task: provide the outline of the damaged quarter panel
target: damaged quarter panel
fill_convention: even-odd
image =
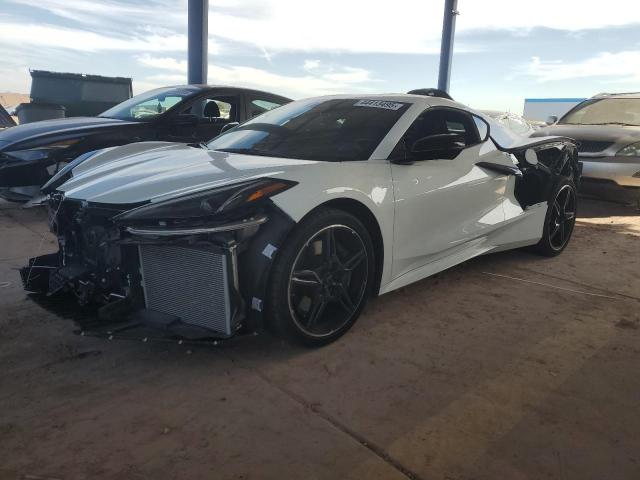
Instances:
[[[516,246],[520,244],[524,246],[530,244],[522,238],[540,239],[547,209],[547,200],[557,184],[565,178],[571,179],[577,186],[580,182],[581,172],[581,164],[578,159],[576,142],[570,138],[560,137],[532,138],[509,141],[503,137],[493,139],[498,148],[511,155],[514,163],[522,174],[509,177],[506,199],[504,206],[506,221],[519,225],[515,230],[506,229],[499,240],[502,244]],[[535,165],[528,162],[526,156],[532,153],[537,162]],[[524,222],[520,219],[530,216],[531,222]],[[494,251],[505,250],[502,246]]]

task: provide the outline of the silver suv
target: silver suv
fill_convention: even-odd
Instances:
[[[535,132],[532,136],[558,135],[573,138],[579,142],[579,158],[583,164],[582,179],[587,181],[592,180],[620,185],[625,187],[640,188],[640,93],[622,93],[614,94],[602,93],[580,103],[558,120],[550,117],[550,125]]]

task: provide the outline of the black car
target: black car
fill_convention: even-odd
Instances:
[[[82,154],[103,148],[136,142],[157,140],[193,143],[208,141],[219,134],[225,125],[241,122],[291,101],[287,98],[267,92],[241,88],[200,85],[190,85],[160,88],[136,96],[104,112],[97,117],[80,117],[42,121],[12,127],[0,132],[0,197],[16,201],[28,200],[39,192],[39,188],[64,165]]]

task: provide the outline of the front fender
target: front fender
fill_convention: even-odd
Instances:
[[[296,222],[274,205],[268,213],[269,219],[248,242],[238,256],[238,271],[240,292],[245,301],[246,308],[244,326],[249,331],[261,330],[264,326],[265,305],[270,275],[273,264],[286,238],[295,225]]]
[[[296,222],[298,222],[316,208],[333,200],[347,199],[356,201],[370,211],[378,224],[382,238],[383,262],[380,280],[383,285],[391,280],[392,262],[393,228],[395,201],[390,164],[385,160],[370,160],[366,161],[340,162],[319,162],[311,167],[288,173],[282,177],[290,180],[297,181],[299,185],[272,198],[272,200],[279,208]]]

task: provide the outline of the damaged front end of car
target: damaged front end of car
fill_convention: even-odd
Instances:
[[[33,258],[20,270],[24,288],[36,298],[60,297],[68,306],[69,297],[92,312],[89,316],[78,321],[82,333],[111,337],[181,339],[193,340],[230,338],[241,331],[256,331],[262,327],[263,304],[270,266],[282,240],[294,223],[269,198],[294,186],[295,182],[269,178],[261,178],[169,199],[124,205],[99,204],[65,197],[63,192],[50,192],[48,203],[50,229],[58,238],[59,252]],[[45,302],[55,310],[55,302]]]

